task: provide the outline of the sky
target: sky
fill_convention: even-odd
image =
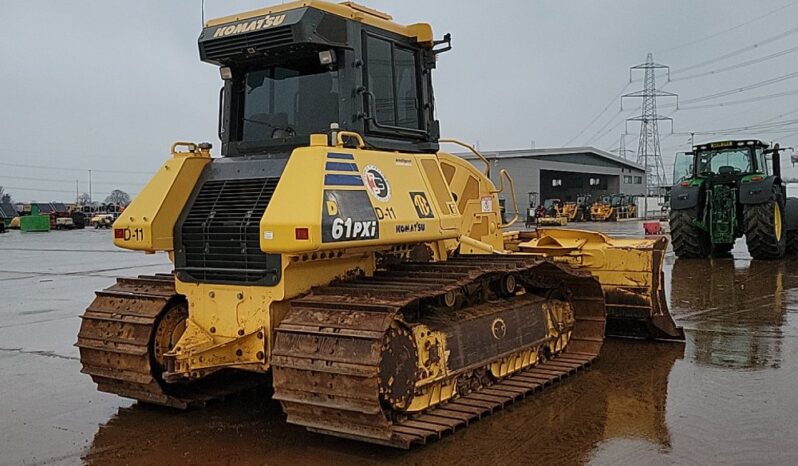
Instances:
[[[540,0],[493,2],[462,0],[361,0],[365,5],[391,14],[399,23],[429,22],[438,38],[450,32],[454,49],[440,56],[434,79],[437,112],[443,135],[474,143],[487,152],[493,150],[591,145],[606,150],[618,150],[625,119],[638,113],[639,99],[624,99],[622,112],[620,94],[642,90],[642,71],[630,76],[629,67],[644,62],[648,53],[672,70],[670,83],[663,69],[657,77],[657,86],[679,95],[680,109],[676,111],[674,98],[659,99],[660,113],[673,117],[673,135],[669,121],[660,122],[662,154],[668,171],[675,152],[689,149],[690,132],[696,132],[695,142],[749,136],[798,147],[798,0],[735,1],[731,0]],[[220,147],[216,136],[219,75],[216,67],[199,61],[196,41],[202,24],[201,0],[74,0],[3,0],[0,8],[0,183],[18,201],[74,200],[76,191],[88,192],[88,169],[92,170],[92,195],[99,200],[116,188],[135,194],[167,157],[172,141],[209,141]],[[267,6],[272,3],[252,0],[205,0],[205,19]],[[629,122],[626,149],[637,150],[639,124]],[[742,129],[728,134],[701,134],[736,128]],[[798,176],[798,170],[789,169],[787,175]],[[760,124],[756,131],[743,128]]]

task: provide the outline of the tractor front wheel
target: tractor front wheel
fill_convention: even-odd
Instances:
[[[708,233],[693,223],[694,220],[698,218],[698,208],[678,210],[671,210],[669,221],[671,238],[675,254],[681,258],[693,258],[698,259],[707,258],[710,254],[712,250],[711,240]]]
[[[761,260],[770,260],[783,258],[785,254],[787,245],[787,233],[784,227],[782,207],[775,198],[767,202],[760,204],[748,205],[744,206],[744,222],[746,242],[749,252],[754,259]]]

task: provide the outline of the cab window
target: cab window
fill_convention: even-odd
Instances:
[[[417,64],[416,53],[411,49],[402,47],[395,43],[382,38],[366,34],[366,59],[365,76],[368,90],[373,96],[373,103],[367,99],[365,103],[368,112],[372,114],[377,127],[397,127],[413,129],[420,129],[418,85],[417,84]]]
[[[757,160],[758,171],[762,172],[769,176],[772,171],[770,166],[771,160],[767,159],[762,148],[755,148],[755,156]]]

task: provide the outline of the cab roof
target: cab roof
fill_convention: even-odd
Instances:
[[[709,150],[739,147],[749,146],[767,148],[769,144],[757,139],[740,139],[738,140],[726,140],[710,142],[693,146],[693,151]]]
[[[296,1],[209,20],[205,24],[206,28],[222,25],[265,15],[279,13],[302,8],[313,8],[351,20],[356,21],[384,30],[411,38],[415,38],[418,43],[432,46],[433,38],[432,27],[427,23],[417,23],[405,26],[392,21],[392,17],[387,14],[350,1],[343,2],[338,4],[317,0],[309,0],[307,1]]]

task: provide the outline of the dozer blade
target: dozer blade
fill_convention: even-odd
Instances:
[[[522,241],[514,248],[523,253],[540,254],[553,260],[588,270],[598,279],[604,292],[607,306],[607,316],[606,335],[617,337],[684,341],[684,330],[675,324],[668,308],[664,290],[663,262],[668,240],[664,237],[653,239],[622,239],[612,238],[602,233],[571,229],[552,229],[542,228],[534,232],[522,232],[518,238]]]

